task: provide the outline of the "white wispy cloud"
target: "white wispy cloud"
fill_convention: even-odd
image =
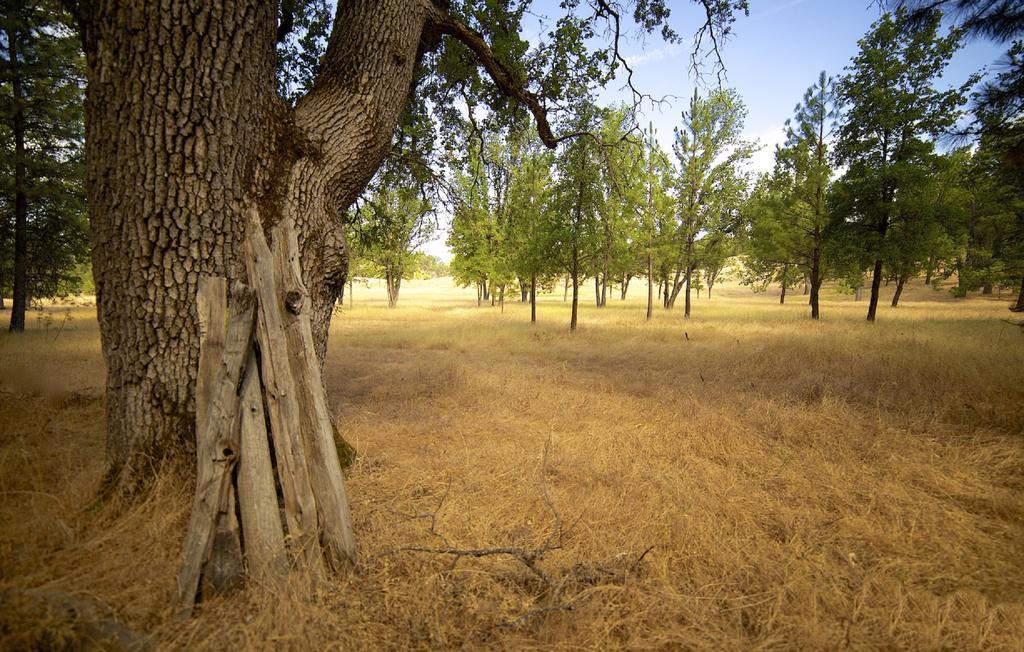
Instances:
[[[646,51],[639,54],[626,56],[625,60],[630,67],[636,67],[650,62],[659,61],[673,57],[679,54],[681,47],[679,44],[674,43]]]
[[[809,0],[789,0],[789,1],[780,3],[780,4],[769,8],[761,13],[757,14],[757,16],[771,16],[782,12],[807,2]]]

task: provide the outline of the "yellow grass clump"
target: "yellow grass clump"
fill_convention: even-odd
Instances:
[[[361,562],[313,588],[299,576],[278,593],[252,584],[240,595],[205,601],[187,624],[173,619],[174,580],[193,489],[171,473],[161,473],[146,499],[126,506],[96,500],[104,469],[103,368],[93,307],[51,306],[23,337],[0,336],[0,648],[77,648],[88,635],[87,619],[122,623],[159,648],[406,649],[410,648],[929,649],[1024,650],[1024,333],[1004,321],[1008,299],[978,297],[960,301],[914,282],[896,310],[883,303],[877,324],[864,323],[865,302],[826,292],[821,323],[809,321],[803,297],[791,294],[786,305],[738,286],[716,287],[714,299],[695,299],[693,319],[657,308],[653,322],[644,322],[645,285],[634,280],[630,298],[595,309],[591,285],[584,287],[579,331],[571,335],[561,290],[541,297],[536,327],[525,304],[477,308],[475,294],[443,279],[405,283],[398,309],[388,310],[382,286],[356,286],[354,307],[344,306],[334,320],[325,378],[341,433],[360,453],[348,476]],[[94,605],[87,613],[59,605],[56,595]]]

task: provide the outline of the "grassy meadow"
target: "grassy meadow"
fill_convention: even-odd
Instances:
[[[729,284],[695,300],[692,320],[656,307],[653,323],[644,322],[644,281],[633,281],[629,298],[595,309],[592,282],[581,287],[580,329],[571,334],[561,286],[539,300],[537,326],[529,324],[529,304],[476,307],[476,292],[441,280],[405,282],[397,309],[388,310],[383,285],[357,286],[334,319],[325,379],[340,430],[360,453],[347,477],[361,561],[316,587],[296,576],[282,592],[250,584],[239,597],[208,599],[190,622],[175,621],[170,607],[193,487],[165,472],[146,500],[129,506],[96,500],[104,468],[103,365],[92,305],[54,305],[30,319],[24,337],[0,336],[0,648],[79,647],[85,620],[112,617],[166,649],[269,647],[288,649],[530,648],[789,649],[1024,649],[1024,331],[1004,322],[1010,297],[954,298],[913,281],[895,310],[887,287],[876,324],[865,323],[866,301],[825,291],[820,323],[808,319],[805,298],[795,293],[780,307],[777,295]],[[88,599],[98,613],[69,615],[35,598],[42,591]]]

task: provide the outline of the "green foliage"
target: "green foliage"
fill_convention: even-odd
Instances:
[[[311,89],[319,69],[321,59],[325,53],[332,20],[332,5],[325,0],[280,0],[278,5],[279,25],[277,48],[277,81],[279,94],[291,105]]]
[[[763,177],[744,208],[749,229],[746,249],[748,256],[744,281],[762,290],[772,283],[790,286],[805,278],[819,281],[825,277],[824,264],[825,235],[828,224],[827,197],[832,171],[829,159],[828,145],[838,111],[835,82],[823,71],[814,85],[808,88],[801,103],[797,105],[794,117],[786,123],[787,141],[775,152],[775,167],[772,174]]]
[[[4,1],[0,14],[0,64],[3,84],[0,88],[0,283],[0,292],[5,293],[11,289],[14,253],[14,198],[17,191],[15,169],[18,160],[14,140],[14,117],[18,107],[13,90],[14,78],[20,79],[25,131],[25,153],[21,160],[26,169],[26,183],[20,190],[25,194],[27,210],[26,231],[28,297],[40,298],[75,292],[81,290],[83,265],[88,262],[88,231],[83,182],[83,110],[84,66],[78,38],[72,28],[72,18],[57,0],[30,3]],[[12,37],[18,41],[19,57],[11,61],[9,45]]]
[[[413,183],[410,172],[402,166],[392,165],[382,169],[371,185],[370,191],[351,214],[349,224],[349,239],[351,255],[369,264],[362,269],[363,275],[397,280],[411,278],[418,272],[416,250],[433,236],[437,226],[432,202],[422,188]]]
[[[834,232],[848,261],[883,261],[894,275],[911,275],[929,247],[922,240],[936,233],[928,224],[934,214],[928,205],[929,187],[940,165],[933,139],[948,130],[961,115],[966,91],[973,79],[960,88],[938,90],[935,85],[955,51],[959,48],[960,34],[955,30],[945,37],[939,36],[940,16],[933,13],[924,24],[914,26],[903,11],[882,16],[860,42],[860,49],[838,87],[845,106],[836,149],[836,162],[848,168],[832,196],[831,208],[837,220]]]
[[[736,92],[731,90],[712,90],[705,99],[695,91],[687,111],[682,112],[683,127],[676,129],[673,148],[679,165],[676,188],[678,223],[673,237],[679,254],[675,264],[693,285],[692,272],[702,266],[706,260],[713,260],[718,267],[723,259],[722,247],[739,225],[739,209],[747,189],[747,179],[740,167],[753,153],[756,146],[740,138],[747,110]]]

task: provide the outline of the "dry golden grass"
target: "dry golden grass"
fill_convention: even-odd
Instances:
[[[579,333],[569,334],[561,290],[542,299],[537,327],[528,324],[528,305],[476,308],[474,293],[433,281],[407,283],[398,310],[385,309],[383,288],[356,288],[355,306],[336,317],[327,370],[327,386],[344,435],[361,453],[348,478],[362,557],[359,565],[312,589],[298,577],[279,595],[252,586],[240,596],[206,602],[191,623],[174,622],[169,607],[191,488],[164,476],[144,503],[127,506],[98,504],[95,495],[103,471],[102,362],[91,308],[72,308],[70,322],[56,335],[66,308],[54,306],[51,328],[0,340],[0,598],[0,647],[77,645],[75,625],[26,596],[25,589],[60,591],[105,605],[113,616],[167,648],[541,648],[1024,649],[1024,334],[1004,322],[1008,299],[957,300],[914,284],[898,310],[882,306],[877,324],[863,323],[864,303],[826,293],[822,323],[809,321],[800,295],[787,304],[733,285],[695,302],[693,320],[658,309],[653,324],[643,322],[642,285],[635,283],[629,300],[596,310],[586,285]],[[553,546],[536,564],[539,575],[508,554],[465,559],[399,549],[421,547],[540,549]]]

